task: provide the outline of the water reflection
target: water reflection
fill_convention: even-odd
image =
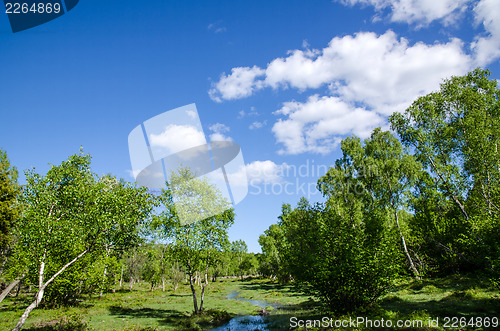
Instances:
[[[272,307],[273,309],[277,309],[281,306],[277,303],[275,303],[258,300],[246,299],[239,296],[240,292],[235,291],[235,292],[230,293],[227,297],[228,300],[235,300],[248,302],[258,307],[262,308],[262,315],[251,315],[237,316],[232,319],[226,324],[220,327],[211,330],[214,331],[227,331],[231,330],[252,331],[258,330],[263,331],[269,331],[265,318],[266,312],[266,307]]]

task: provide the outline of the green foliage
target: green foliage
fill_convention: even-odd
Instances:
[[[244,260],[247,253],[247,248],[248,250],[246,243],[242,240],[238,240],[231,243],[231,252],[233,257],[233,261],[234,261],[236,265],[236,270],[242,279],[245,272],[245,269]]]
[[[109,176],[99,177],[90,171],[90,155],[79,154],[71,156],[59,166],[53,166],[46,175],[41,175],[32,170],[26,172],[26,182],[20,199],[23,205],[22,218],[16,224],[14,230],[16,241],[13,259],[19,273],[27,273],[27,283],[38,286],[38,292],[34,303],[27,308],[25,315],[40,303],[45,292],[49,297],[52,305],[68,302],[88,288],[95,288],[96,276],[92,274],[92,269],[97,267],[103,269],[108,265],[112,265],[110,251],[124,249],[135,245],[139,240],[140,225],[147,220],[152,209],[152,199],[146,191]],[[107,284],[102,273],[99,284]],[[23,323],[21,318],[18,328]],[[88,283],[89,278],[93,283]]]
[[[180,168],[178,172],[172,172],[167,188],[163,190],[159,200],[164,209],[154,220],[152,227],[162,233],[165,239],[171,240],[175,259],[181,263],[189,276],[193,296],[194,312],[197,313],[203,309],[203,295],[207,282],[203,285],[199,311],[194,282],[194,275],[197,271],[205,275],[205,280],[208,281],[208,271],[219,260],[221,252],[225,251],[229,245],[227,229],[234,223],[234,211],[229,203],[222,195],[217,187],[204,178],[198,178],[187,168]],[[197,220],[201,215],[213,215],[197,221],[186,222],[186,220]],[[220,213],[214,214],[215,210]]]
[[[255,275],[258,268],[259,263],[255,254],[251,253],[246,253],[240,265],[241,274],[244,275]]]
[[[19,207],[17,203],[17,197],[19,192],[19,188],[17,181],[18,174],[16,168],[11,166],[7,155],[4,151],[0,150],[0,256],[2,256],[8,245],[11,240],[11,230],[18,216],[19,211]]]
[[[283,229],[289,245],[284,254],[293,279],[308,292],[318,296],[330,310],[340,313],[354,310],[369,305],[387,291],[399,269],[398,261],[400,257],[393,239],[395,234],[390,231],[381,229],[378,233],[370,233],[370,229],[363,220],[359,201],[354,200],[346,206],[342,204],[336,204],[330,199],[326,206],[317,205],[311,206],[303,198],[296,209],[285,215],[281,215]],[[378,240],[373,240],[375,235]]]
[[[419,175],[420,165],[409,155],[404,153],[401,145],[391,133],[376,129],[363,146],[359,138],[354,137],[343,140],[341,145],[343,154],[318,182],[318,187],[327,199],[325,203],[312,206],[303,197],[295,210],[284,204],[279,224],[269,228],[265,235],[259,238],[269,265],[278,264],[278,273],[284,279],[288,275],[307,291],[318,296],[333,312],[349,312],[371,304],[384,294],[405,265],[417,276],[418,272],[407,245],[407,229],[404,221],[408,218],[404,212],[408,205],[411,185]]]
[[[500,173],[500,154],[498,148],[500,141],[500,92],[495,79],[489,79],[490,73],[485,70],[477,69],[465,76],[452,78],[444,81],[439,91],[420,98],[402,114],[398,113],[393,114],[390,119],[392,128],[397,131],[403,143],[413,148],[416,157],[427,171],[416,186],[413,203],[415,215],[410,226],[416,234],[428,264],[437,272],[443,273],[483,269],[495,269],[494,262],[500,256],[499,239],[500,193],[499,189]]]
[[[280,254],[283,250],[285,244],[284,241],[283,228],[276,224],[272,224],[269,228],[265,230],[263,234],[260,236],[258,241],[262,250],[262,255],[259,256],[259,272],[263,275],[269,277],[276,277],[281,281],[286,282],[289,274],[286,269],[286,264],[282,262],[282,257]]]

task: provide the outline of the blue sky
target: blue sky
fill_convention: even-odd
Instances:
[[[133,181],[127,141],[129,132],[145,120],[171,109],[195,102],[206,137],[231,139],[241,146],[250,183],[249,194],[236,208],[237,219],[230,232],[231,240],[244,239],[252,251],[259,251],[258,236],[271,224],[277,221],[283,201],[294,205],[303,194],[315,201],[322,199],[314,190],[314,184],[325,168],[339,157],[338,142],[352,133],[364,138],[377,126],[387,127],[387,116],[394,111],[402,111],[418,96],[436,90],[444,77],[463,74],[478,66],[491,69],[493,78],[500,78],[500,2],[496,0],[435,0],[431,1],[385,0],[189,1],[106,1],[82,0],[73,10],[57,19],[29,30],[12,34],[6,14],[0,14],[0,106],[2,122],[0,145],[21,172],[32,167],[43,173],[83,147],[93,158],[93,170],[100,174],[109,173]]]

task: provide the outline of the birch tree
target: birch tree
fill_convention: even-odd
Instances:
[[[234,223],[234,211],[229,203],[222,195],[217,187],[204,178],[197,178],[189,168],[180,168],[177,173],[172,173],[170,181],[160,197],[160,201],[164,209],[155,220],[155,226],[162,229],[165,237],[171,240],[175,254],[178,260],[186,269],[193,298],[194,315],[203,311],[205,291],[206,287],[209,283],[208,274],[210,268],[217,261],[218,253],[223,251],[229,244],[227,229]],[[207,214],[212,214],[209,210],[225,211],[196,222],[186,224],[179,218],[176,206],[182,206],[183,219],[189,214],[190,206],[195,206],[192,210],[201,211]],[[204,276],[199,300],[195,285],[195,275],[197,271]],[[182,201],[175,204],[173,193]]]
[[[144,189],[138,189],[126,183],[110,185],[107,179],[100,178],[90,171],[90,156],[80,153],[71,157],[57,166],[52,166],[46,175],[41,175],[32,170],[26,172],[26,184],[23,189],[21,199],[24,209],[21,221],[16,223],[15,233],[17,238],[16,259],[27,267],[29,277],[38,284],[38,290],[32,303],[26,308],[14,330],[20,330],[33,309],[39,306],[43,299],[45,290],[69,268],[81,261],[86,255],[101,252],[111,246],[116,247],[129,245],[137,235],[139,225],[146,220],[152,209],[152,201]]]
[[[415,217],[417,230],[425,237],[429,254],[435,258],[437,268],[445,272],[460,269],[494,268],[494,260],[500,261],[498,247],[500,212],[500,91],[497,85],[497,80],[489,78],[490,71],[477,69],[464,76],[453,77],[444,81],[439,90],[419,98],[404,113],[395,113],[390,118],[391,126],[398,134],[403,144],[412,148],[417,159],[423,166],[427,173],[416,189]],[[431,251],[437,247],[440,253],[436,254]]]

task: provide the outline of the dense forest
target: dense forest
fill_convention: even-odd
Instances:
[[[187,286],[190,291],[193,315],[201,314],[208,308],[206,303],[207,287],[223,278],[243,279],[250,275],[266,278],[278,285],[293,286],[296,291],[317,299],[321,309],[337,315],[348,314],[372,307],[401,279],[430,280],[452,274],[464,275],[480,273],[496,288],[500,288],[500,90],[488,71],[477,69],[466,75],[445,80],[438,91],[419,98],[405,111],[389,116],[390,132],[377,127],[365,141],[355,136],[345,138],[341,144],[342,157],[317,181],[317,188],[324,196],[323,202],[312,204],[303,198],[294,206],[284,202],[277,224],[272,224],[259,238],[262,254],[249,253],[245,241],[230,242],[227,231],[237,217],[229,204],[215,196],[203,196],[195,202],[201,208],[224,208],[225,212],[188,224],[180,222],[173,195],[186,190],[175,177],[159,195],[152,195],[148,190],[110,175],[97,175],[91,171],[91,157],[81,151],[42,175],[31,169],[25,173],[25,185],[18,185],[18,172],[4,151],[0,151],[0,303],[17,295],[24,295],[30,299],[13,330],[20,330],[33,310],[75,305],[93,296],[100,298],[118,291],[133,291],[135,285],[147,283],[150,291],[176,291],[179,286]],[[176,176],[189,179],[195,190],[216,190],[185,168]]]

